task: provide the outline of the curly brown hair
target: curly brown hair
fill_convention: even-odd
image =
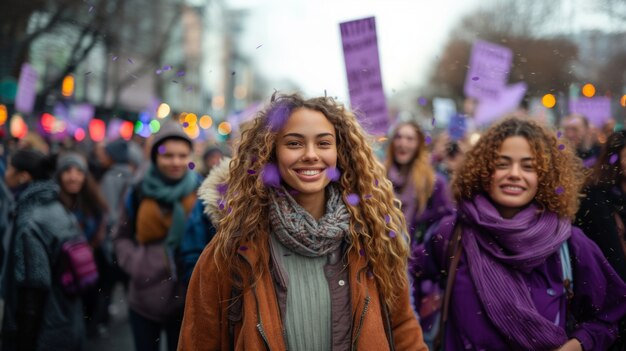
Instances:
[[[534,166],[538,176],[538,190],[534,200],[543,208],[556,213],[560,216],[573,219],[579,206],[579,194],[586,175],[581,161],[566,144],[565,140],[559,140],[553,131],[548,130],[531,120],[523,120],[515,118],[510,118],[490,128],[467,154],[461,169],[454,176],[452,182],[452,190],[455,198],[458,202],[472,198],[479,193],[485,193],[490,186],[491,179],[500,148],[505,139],[515,136],[524,137],[529,143],[534,155]]]
[[[231,163],[227,189],[223,202],[225,215],[219,223],[215,239],[216,251],[214,261],[218,268],[229,270],[241,278],[246,269],[237,255],[238,249],[243,242],[253,243],[255,238],[268,241],[269,229],[269,189],[260,175],[268,164],[276,162],[276,138],[281,126],[295,110],[303,108],[321,112],[335,128],[337,136],[337,167],[340,172],[339,184],[345,203],[349,194],[357,194],[361,200],[357,206],[347,206],[351,215],[349,232],[350,238],[348,252],[359,253],[363,250],[368,260],[370,268],[376,279],[382,295],[390,307],[398,297],[398,293],[407,287],[406,263],[409,248],[403,215],[394,202],[393,188],[381,163],[375,158],[370,139],[357,121],[355,115],[329,97],[319,97],[306,100],[299,95],[280,95],[275,93],[267,107],[257,115],[250,125],[243,131]],[[265,272],[262,264],[258,264],[252,272],[257,281]],[[261,250],[261,262],[267,259],[269,254]],[[239,284],[231,275],[232,284]]]

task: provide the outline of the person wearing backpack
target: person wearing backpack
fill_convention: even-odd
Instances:
[[[182,318],[185,295],[185,285],[180,273],[182,269],[179,257],[180,246],[187,219],[197,200],[196,190],[199,185],[199,179],[196,173],[188,169],[193,148],[193,144],[178,122],[166,121],[154,137],[151,148],[151,165],[140,182],[130,189],[120,218],[119,227],[115,230],[114,243],[119,266],[129,275],[128,301],[129,305],[129,318],[137,351],[158,350],[161,331],[165,330],[167,337],[167,349],[171,351],[176,349]]]
[[[8,293],[3,325],[3,350],[82,350],[85,336],[81,300],[77,295],[69,292],[66,278],[74,279],[66,274],[64,249],[65,245],[79,239],[82,235],[73,215],[66,210],[58,198],[59,187],[52,178],[55,168],[55,156],[47,156],[38,151],[26,149],[20,149],[11,156],[5,179],[6,184],[16,196],[15,222],[7,272]]]
[[[424,246],[415,250],[411,270],[417,279],[438,277],[446,289],[442,307],[439,341],[434,349],[455,350],[607,350],[616,339],[619,320],[626,315],[626,285],[607,262],[599,248],[571,223],[578,207],[578,196],[585,177],[581,161],[551,132],[533,121],[510,118],[490,128],[467,155],[465,162],[453,179],[452,188],[458,204],[458,213],[441,220]],[[447,277],[440,274],[447,271]]]

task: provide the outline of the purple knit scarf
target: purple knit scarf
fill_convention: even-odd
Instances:
[[[471,201],[465,201],[460,205],[461,221],[463,228],[462,244],[467,257],[470,274],[480,299],[491,321],[506,338],[519,349],[528,350],[547,350],[556,349],[568,341],[566,331],[540,315],[535,306],[521,273],[528,272],[544,263],[547,258],[557,252],[559,248],[571,235],[571,224],[568,220],[548,211],[538,211],[538,206],[533,203],[510,219],[503,219],[493,205],[486,197],[479,195]]]

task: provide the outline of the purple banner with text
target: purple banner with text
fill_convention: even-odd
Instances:
[[[357,112],[360,122],[367,131],[374,135],[385,135],[388,128],[388,113],[382,83],[377,39],[375,17],[370,17],[362,19],[340,23],[340,27],[349,92],[352,109]]]
[[[609,97],[595,97],[591,98],[580,98],[576,100],[570,100],[569,105],[569,109],[570,113],[576,113],[584,116],[595,126],[601,128],[611,117],[611,102]]]
[[[479,100],[486,99],[495,99],[500,91],[504,89],[508,81],[509,73],[511,68],[513,53],[509,48],[481,40],[477,40],[473,45],[469,62],[469,67],[464,86],[464,92],[467,97],[475,98]]]
[[[27,113],[32,113],[34,107],[36,95],[36,88],[38,76],[37,72],[32,67],[29,63],[24,63],[21,68],[21,70],[15,102],[15,109],[20,112]]]

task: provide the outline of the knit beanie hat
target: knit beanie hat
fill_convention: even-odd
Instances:
[[[107,144],[104,149],[105,151],[113,161],[115,163],[125,164],[129,162],[129,155],[128,146],[127,142],[121,139],[119,139],[114,141]]]
[[[87,163],[84,157],[77,153],[73,152],[69,152],[61,155],[58,160],[56,169],[57,173],[61,173],[70,168],[71,167],[75,167],[84,173],[88,173],[88,168]]]
[[[161,126],[160,130],[155,134],[152,142],[151,153],[151,162],[156,163],[156,158],[159,148],[162,144],[168,140],[173,139],[177,139],[182,140],[187,142],[193,151],[193,142],[189,137],[184,131],[182,127],[179,123],[172,121],[165,121]]]
[[[56,158],[55,156],[47,156],[43,153],[34,149],[19,149],[12,154],[11,153],[10,163],[16,170],[28,172],[35,180],[45,180],[50,178],[54,172],[55,168]]]

